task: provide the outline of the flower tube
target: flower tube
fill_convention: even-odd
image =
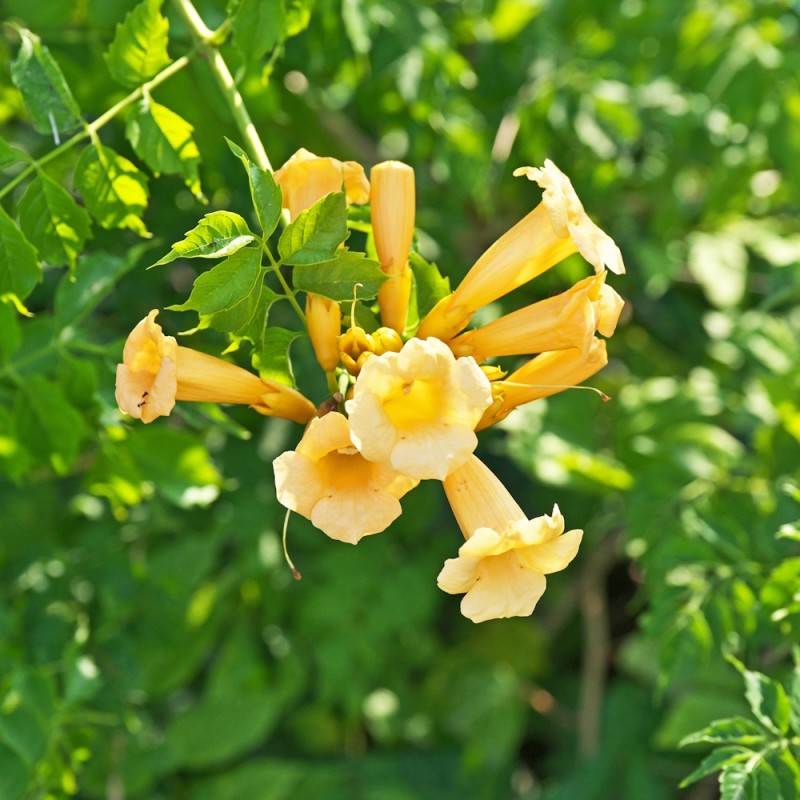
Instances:
[[[524,167],[515,171],[515,176],[524,174],[545,190],[541,203],[531,212],[502,236],[479,258],[453,293],[442,299],[424,318],[417,333],[420,338],[434,337],[448,341],[466,327],[475,311],[533,279],[571,254],[578,252],[600,272],[606,267],[616,273],[624,273],[624,266],[620,252],[614,241],[589,219],[568,178],[550,160],[546,160],[543,168]]]
[[[602,327],[607,336],[612,334],[624,303],[617,293],[605,283],[605,272],[579,282],[567,291],[504,316],[488,324],[458,336],[448,344],[457,356],[471,356],[479,363],[492,356],[522,355],[574,348],[587,353],[595,331]]]
[[[296,450],[283,453],[273,463],[278,501],[285,506],[307,518],[318,528],[331,538],[354,544],[364,536],[384,531],[401,513],[400,498],[420,482],[399,473],[384,465],[366,460],[352,444],[347,418],[336,411],[312,420]]]
[[[573,349],[543,353],[503,379],[492,383],[493,402],[476,426],[476,432],[499,422],[520,405],[550,396],[578,384],[595,374],[606,365],[608,361],[605,341],[594,337],[586,353]]]
[[[381,268],[390,278],[380,286],[378,300],[383,325],[402,334],[405,328],[411,287],[411,273],[408,264],[415,224],[415,182],[413,169],[404,163],[396,161],[387,161],[373,167],[370,174],[370,200],[374,240]]]
[[[473,455],[467,462],[443,481],[446,494],[466,541],[460,548],[458,558],[447,560],[437,579],[438,587],[451,594],[465,593],[461,603],[461,612],[475,623],[491,619],[530,615],[546,588],[546,575],[564,569],[576,556],[583,534],[581,530],[564,531],[564,520],[556,505],[551,516],[543,515],[529,520],[499,479]]]
[[[121,411],[148,424],[160,416],[169,415],[176,401],[189,401],[246,404],[263,414],[291,419],[303,423],[307,422],[317,413],[314,405],[294,389],[271,381],[263,380],[254,374],[233,364],[198,351],[178,345],[174,337],[164,335],[161,326],[154,321],[159,311],[153,310],[132,329],[123,349],[123,363],[117,366],[116,399]]]

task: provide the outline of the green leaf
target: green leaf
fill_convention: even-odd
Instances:
[[[42,275],[35,249],[12,219],[11,219],[0,206],[0,297],[9,293],[20,301],[25,299],[40,280]]]
[[[743,674],[745,681],[745,696],[755,717],[767,728],[777,734],[785,734],[789,727],[791,709],[789,700],[783,687],[766,676],[760,673],[747,670]]]
[[[246,153],[237,145],[230,140],[226,139],[230,149],[242,162],[248,174],[251,196],[258,219],[262,229],[264,240],[268,239],[278,225],[282,211],[282,196],[281,189],[276,183],[271,172],[263,169],[249,159]]]
[[[249,64],[253,64],[259,60],[276,45],[282,42],[287,37],[287,21],[284,0],[234,0],[228,4],[228,15],[231,20],[234,37],[234,43]]]
[[[752,745],[765,741],[765,732],[757,724],[745,718],[738,717],[715,721],[705,728],[690,735],[683,739],[678,746],[682,747],[697,743]]]
[[[58,140],[58,134],[70,132],[80,125],[80,110],[57,63],[51,55],[47,47],[41,44],[40,38],[26,29],[20,29],[19,33],[21,38],[21,46],[17,57],[11,65],[11,73],[12,81],[20,92],[35,129],[38,133],[51,134]]]
[[[187,232],[184,240],[174,243],[170,252],[151,266],[157,266],[169,263],[179,258],[218,258],[231,255],[253,241],[255,236],[249,229],[244,219],[236,213],[225,211],[216,211],[205,215],[195,228]]]
[[[70,404],[59,385],[40,376],[35,376],[22,383],[15,407],[15,415],[20,438],[27,450],[42,460],[49,460],[59,474],[64,474],[78,457],[81,445],[88,432],[83,416]]]
[[[746,760],[752,755],[753,751],[742,747],[730,746],[732,747],[722,747],[715,750],[703,760],[697,769],[681,781],[680,788],[684,788],[699,780],[704,777],[717,771],[728,765],[737,763]]]
[[[87,238],[91,236],[89,215],[84,208],[78,205],[68,192],[46,174],[40,173],[30,184],[19,203],[18,212],[21,228],[36,247],[44,260],[55,266],[68,266],[72,268]]]
[[[344,192],[335,192],[325,196],[299,215],[282,233],[278,246],[279,255],[286,264],[297,265],[307,265],[320,263],[334,258],[337,249],[347,236],[347,212]]]
[[[366,258],[362,252],[339,251],[335,259],[306,267],[296,267],[293,272],[293,283],[296,290],[315,293],[336,301],[352,300],[355,285],[359,283],[358,294],[359,301],[376,297],[379,287],[389,277],[380,268],[378,262]]]
[[[409,264],[413,272],[416,288],[416,294],[417,308],[420,320],[443,298],[451,292],[449,278],[442,276],[436,264],[428,262],[417,253],[411,252],[409,259]]]
[[[293,387],[295,383],[289,352],[290,344],[304,334],[275,326],[271,326],[266,329],[261,350],[254,357],[254,365],[262,378],[275,381]]]
[[[245,753],[251,748],[263,742],[277,723],[285,703],[281,692],[270,691],[261,693],[239,694],[207,700],[176,719],[167,731],[167,740],[173,752],[176,766],[201,768],[213,766]]]
[[[792,676],[790,690],[790,723],[792,728],[796,734],[800,735],[800,664],[795,666]]]
[[[21,800],[27,794],[28,780],[28,770],[24,764],[14,752],[4,745],[0,744],[0,796],[6,800]]]
[[[779,781],[772,768],[764,761],[761,752],[752,755],[749,761],[732,763],[724,768],[720,777],[720,800],[782,800]]]
[[[8,362],[9,358],[19,346],[22,340],[22,336],[18,319],[12,303],[0,301],[0,363]]]
[[[24,160],[26,161],[30,159],[26,154],[14,147],[8,144],[4,138],[0,137],[0,169],[3,169],[19,161]]]
[[[75,186],[81,194],[88,209],[104,229],[127,228],[144,237],[150,236],[141,216],[147,206],[148,196],[148,181],[146,176],[129,160],[97,142],[94,146],[85,148],[76,166],[75,173]]]
[[[197,198],[203,199],[198,172],[200,154],[192,136],[193,127],[176,113],[148,98],[142,100],[127,121],[126,134],[136,153],[158,177],[161,173],[181,175],[187,186]]]
[[[106,297],[110,294],[120,279],[138,263],[148,245],[140,244],[129,249],[123,257],[100,251],[87,254],[78,259],[75,270],[74,279],[66,275],[61,280],[56,290],[54,302],[55,318],[57,325],[61,328],[74,324],[85,317]]]
[[[774,771],[781,785],[781,790],[784,798],[796,798],[800,797],[800,765],[792,753],[790,749],[774,752],[767,758],[768,764]]]
[[[127,14],[124,21],[117,25],[114,39],[105,55],[105,59],[112,77],[120,83],[129,87],[138,86],[154,76],[171,62],[167,50],[169,22],[160,12],[162,0],[145,0]]]
[[[278,300],[283,299],[283,295],[279,295],[262,283],[257,298],[257,302],[254,314],[246,325],[239,328],[235,331],[227,331],[233,335],[234,345],[225,352],[237,349],[239,343],[245,339],[249,340],[257,350],[262,349],[271,307]]]
[[[246,327],[255,314],[263,281],[260,249],[246,248],[235,253],[196,279],[189,299],[183,304],[170,306],[171,310],[183,311],[192,310],[197,311],[200,319],[198,329],[212,327],[226,331],[235,332]]]
[[[0,741],[6,745],[18,755],[28,766],[33,766],[44,754],[47,744],[47,731],[41,718],[30,708],[20,702],[7,704],[11,707],[0,710]]]

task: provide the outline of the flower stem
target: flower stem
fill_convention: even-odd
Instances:
[[[257,132],[228,66],[218,49],[218,32],[211,31],[205,24],[190,0],[173,0],[174,5],[183,17],[198,45],[208,61],[213,76],[223,94],[232,116],[238,128],[245,140],[257,164],[263,169],[272,172],[272,167],[263,144]]]
[[[93,136],[99,130],[126,108],[138,100],[148,92],[186,67],[196,54],[195,50],[173,62],[149,81],[136,89],[109,109],[78,133],[37,160],[32,162],[0,190],[0,199],[5,196],[16,186],[44,165],[57,158],[84,140]]]

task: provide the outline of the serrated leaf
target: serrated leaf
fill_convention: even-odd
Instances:
[[[9,294],[21,301],[25,299],[40,280],[42,275],[35,249],[12,219],[11,219],[0,206],[0,296]]]
[[[413,273],[416,287],[416,297],[418,314],[421,319],[443,298],[451,292],[449,278],[442,276],[436,264],[428,262],[417,253],[412,252],[408,260]]]
[[[200,275],[195,281],[189,299],[183,304],[171,306],[171,310],[183,311],[190,310],[197,311],[200,319],[198,329],[210,327],[228,332],[236,332],[246,327],[257,310],[263,279],[260,249],[246,248],[238,251],[210,270]]]
[[[128,119],[126,127],[126,134],[136,153],[158,177],[162,173],[180,175],[195,196],[202,199],[198,170],[200,154],[192,136],[193,126],[174,112],[148,98],[142,100]]]
[[[294,289],[321,295],[336,301],[352,300],[355,285],[359,283],[358,294],[359,301],[376,297],[379,287],[389,277],[381,271],[378,262],[368,259],[360,252],[341,251],[335,259],[310,266],[296,267],[293,272]]]
[[[248,175],[251,197],[262,231],[264,240],[269,238],[276,228],[281,217],[282,209],[282,193],[280,188],[276,183],[271,172],[264,170],[250,160],[245,152],[237,145],[231,141],[226,139],[230,149],[242,162]]]
[[[303,212],[283,231],[278,244],[279,254],[284,263],[292,265],[309,265],[331,260],[335,256],[337,248],[347,238],[347,214],[345,196],[343,192],[335,192],[325,196]]]
[[[167,51],[169,22],[160,12],[162,0],[145,0],[129,12],[122,23],[117,24],[114,38],[104,57],[110,73],[115,80],[128,87],[138,86],[154,76],[171,62]]]
[[[85,148],[76,166],[75,175],[75,185],[90,212],[104,229],[126,228],[144,237],[150,236],[141,216],[147,206],[148,198],[148,179],[132,162],[98,142],[93,146]]]
[[[781,790],[784,798],[796,798],[800,797],[800,766],[791,751],[787,749],[772,753],[767,759],[768,764],[772,767],[781,786]]]
[[[284,297],[276,293],[262,283],[258,294],[255,312],[246,325],[233,332],[234,344],[226,352],[237,349],[242,340],[248,339],[258,351],[262,348],[267,329],[270,309],[275,302]]]
[[[29,160],[27,155],[18,149],[9,145],[7,141],[0,136],[0,169],[3,169],[21,160]]]
[[[234,36],[233,41],[247,62],[251,65],[259,60],[276,45],[283,41],[287,35],[287,20],[284,0],[235,0],[228,5],[228,15],[231,21]]]
[[[772,768],[763,761],[763,755],[757,752],[746,762],[733,763],[724,768],[720,778],[721,800],[781,800],[782,796],[779,782]]]
[[[757,724],[745,718],[739,717],[734,717],[715,721],[703,729],[687,736],[678,744],[681,747],[702,742],[713,744],[727,744],[750,745],[757,744],[765,740],[765,732]]]
[[[777,734],[784,734],[788,730],[790,718],[790,702],[783,687],[766,676],[760,673],[747,670],[743,674],[745,681],[745,696],[756,719],[767,728]]]
[[[26,29],[20,29],[21,46],[16,58],[11,65],[11,76],[14,84],[20,92],[24,103],[36,131],[43,134],[64,133],[70,132],[80,125],[80,110],[68,86],[61,70],[46,46],[42,45],[40,38]]]
[[[37,248],[42,258],[53,265],[74,267],[75,261],[85,242],[90,236],[90,218],[85,209],[79,206],[68,192],[44,173],[40,173],[27,188],[18,206],[20,225],[28,238]]]
[[[255,236],[249,229],[244,219],[236,213],[225,211],[216,211],[205,215],[195,228],[187,232],[184,240],[174,243],[170,252],[152,266],[164,265],[180,258],[218,258],[228,256],[233,254],[253,241]]]
[[[708,755],[694,771],[680,782],[680,788],[684,788],[699,780],[704,777],[717,771],[728,765],[747,760],[752,754],[751,750],[741,747],[732,746],[718,748]]]
[[[266,330],[262,347],[260,351],[254,355],[254,365],[262,378],[275,381],[293,387],[295,383],[289,352],[290,344],[304,334],[275,326],[270,326]]]

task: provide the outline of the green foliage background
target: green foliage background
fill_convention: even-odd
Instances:
[[[0,799],[44,798],[470,800],[518,798],[613,800],[716,797],[715,779],[677,789],[711,745],[723,745],[705,771],[727,765],[722,797],[799,797],[800,680],[791,677],[800,617],[799,583],[800,297],[797,183],[800,178],[800,65],[797,6],[787,0],[676,0],[672,3],[487,0],[436,3],[371,0],[204,0],[196,10],[218,37],[200,51],[176,3],[145,0],[122,35],[114,32],[135,2],[5,0],[0,81],[0,198]],[[229,65],[274,166],[300,147],[366,164],[399,157],[416,168],[420,250],[456,283],[482,251],[539,200],[535,186],[510,177],[513,168],[551,158],[570,175],[588,211],[622,248],[629,274],[612,282],[628,302],[626,317],[609,344],[610,365],[592,382],[614,398],[604,405],[591,392],[566,392],[517,412],[482,440],[480,452],[532,516],[560,504],[569,525],[587,531],[576,563],[553,578],[533,617],[474,625],[459,615],[458,600],[436,590],[435,576],[460,539],[439,485],[427,481],[403,501],[404,513],[390,531],[352,548],[332,541],[295,516],[289,545],[304,578],[297,584],[283,561],[270,461],[297,442],[299,427],[241,410],[186,405],[148,427],[121,419],[113,397],[114,371],[126,333],[152,308],[181,304],[206,263],[182,260],[145,271],[204,214],[222,209],[253,217],[246,176],[223,138],[245,143],[209,67],[217,51]],[[184,55],[189,63],[52,160],[54,126],[62,143]],[[575,256],[485,314],[545,297],[589,273]],[[292,347],[294,375],[315,401],[324,396],[306,340]],[[206,329],[185,342],[219,353],[225,337]],[[169,310],[159,318],[169,333],[190,328],[195,319]],[[40,162],[28,178],[17,180],[31,158]]]

